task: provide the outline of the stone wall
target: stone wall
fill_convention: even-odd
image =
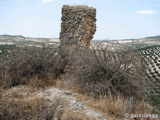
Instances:
[[[61,20],[62,20],[61,26],[60,39],[60,45],[61,47],[66,46],[72,46],[70,45],[79,46],[77,47],[82,46],[89,47],[91,39],[92,39],[94,34],[95,34],[96,28],[96,23],[95,25],[96,19],[96,9],[92,8],[94,7],[82,6],[72,6],[64,5],[62,9],[62,16]]]

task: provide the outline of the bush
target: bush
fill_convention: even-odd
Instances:
[[[157,76],[156,75],[152,75],[153,78],[157,78]]]
[[[160,66],[160,63],[156,63],[157,66]]]
[[[155,71],[156,71],[156,68],[152,69]]]
[[[153,77],[149,75],[146,77],[151,78]]]
[[[0,79],[2,82],[0,85],[4,87],[5,88],[14,86],[22,84],[28,84],[32,78],[36,78],[44,80],[45,80],[46,83],[48,79],[53,78],[53,83],[54,81],[54,77],[55,79],[58,77],[62,74],[64,73],[65,66],[67,65],[66,55],[60,54],[56,55],[58,50],[56,49],[48,49],[50,48],[43,50],[45,49],[34,47],[26,47],[24,48],[19,48],[15,50],[11,51],[11,53],[9,54],[4,54],[0,56]],[[33,80],[32,83],[33,85]]]
[[[154,72],[154,73],[158,74],[159,73],[156,69]]]
[[[140,98],[144,95],[145,71],[145,66],[142,61],[141,57],[137,57],[137,54],[136,54],[131,51],[123,49],[113,48],[116,50],[109,50],[114,47],[112,46],[108,46],[104,48],[99,47],[95,50],[96,49],[90,50],[82,50],[75,54],[80,57],[76,57],[74,53],[75,60],[74,65],[78,65],[80,67],[76,70],[71,70],[71,72],[74,77],[74,83],[77,88],[79,87],[79,91],[83,93],[90,93],[88,94],[95,96],[93,97],[99,98],[99,96],[104,96],[109,94],[116,95],[120,94],[127,97],[131,96],[135,96]]]
[[[155,80],[159,83],[160,83],[160,78],[156,78]]]
[[[156,108],[160,109],[160,105],[159,107],[160,103],[159,99],[160,95],[151,95],[149,96],[151,99],[152,102],[153,100],[152,105],[158,107]]]
[[[150,72],[151,75],[154,75],[154,72]]]
[[[158,60],[158,57],[155,57],[155,60]]]

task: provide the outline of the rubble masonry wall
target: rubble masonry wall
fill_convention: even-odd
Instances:
[[[94,7],[82,6],[83,5],[77,6],[72,6],[64,5],[62,8],[62,15],[61,19],[62,21],[61,25],[60,40],[60,45],[61,47],[66,46],[74,45],[78,46],[82,46],[89,47],[91,39],[92,39],[94,34],[95,34],[96,28],[96,23],[95,25],[96,19],[96,9],[92,8]]]

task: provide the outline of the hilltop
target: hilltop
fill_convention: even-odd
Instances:
[[[59,45],[59,38],[37,38],[29,37],[25,37],[21,35],[10,35],[6,34],[4,35],[0,35],[0,45],[3,44],[21,45],[26,45],[31,46],[35,45],[39,46],[40,44],[40,46],[45,43],[45,44],[50,45]],[[102,43],[106,42],[109,43],[107,42],[122,44],[134,45],[141,44],[143,47],[144,45],[147,46],[160,44],[160,35],[156,35],[158,36],[152,36],[143,38],[135,39],[125,39],[109,40],[94,40],[91,42],[104,42]]]
[[[160,41],[160,35],[156,36],[146,37],[146,39],[159,39]]]
[[[49,46],[52,45],[56,45],[56,47],[59,42],[59,39],[57,38],[37,38],[29,37],[25,37],[21,35],[0,35],[0,45],[7,45],[5,44],[10,45],[14,45],[23,47],[24,46],[35,46],[40,47],[45,44],[45,45]]]
[[[156,36],[146,37],[144,38],[134,40],[137,42],[152,43],[159,43],[160,45],[160,35]]]
[[[125,39],[113,40],[108,41],[115,44],[117,44],[131,48],[136,49],[142,48],[155,45],[160,45],[160,35],[156,36],[154,36],[142,38],[134,39]]]
[[[32,119],[39,117],[49,119],[53,118],[55,116],[64,120],[75,118],[75,120],[80,120],[85,117],[87,119],[94,120],[120,120],[124,118],[125,113],[143,113],[147,111],[147,113],[154,113],[158,111],[160,90],[159,86],[160,86],[159,78],[160,70],[159,66],[160,62],[159,52],[159,46],[156,46],[145,48],[146,43],[142,42],[140,43],[132,41],[127,43],[123,42],[115,43],[112,41],[92,41],[91,44],[95,48],[88,51],[86,50],[79,51],[79,53],[74,52],[70,55],[66,54],[67,51],[60,52],[57,48],[50,48],[59,45],[59,38],[36,38],[24,37],[20,35],[0,35],[0,48],[1,52],[0,61],[0,79],[4,87],[0,93],[3,94],[3,99],[1,99],[3,104],[1,112],[5,115],[0,117],[6,120],[10,118],[19,119],[25,118]],[[137,49],[137,53],[133,53],[124,49],[124,44],[127,46],[139,46],[140,49]],[[140,54],[145,57],[146,62],[140,61],[144,59],[136,55]],[[143,65],[145,63],[148,65],[146,70]],[[108,89],[111,94],[110,96],[104,96],[108,94]],[[46,49],[42,49],[44,43],[46,45]],[[150,83],[151,90],[146,87]],[[17,46],[28,46],[26,47],[15,47]],[[7,105],[12,106],[8,109]],[[11,43],[14,45],[5,45]],[[143,92],[147,93],[145,97]],[[116,95],[120,93],[120,97]],[[146,103],[142,100],[148,101]],[[146,92],[150,90],[150,93]],[[34,46],[36,47],[29,47]]]

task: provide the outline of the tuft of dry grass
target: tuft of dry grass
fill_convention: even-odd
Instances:
[[[22,99],[14,100],[8,103],[5,103],[6,107],[5,106],[3,110],[4,112],[4,119],[6,120],[13,119],[11,120],[24,119],[35,119],[35,120],[39,118],[42,118],[43,115],[41,114],[44,114],[44,110],[46,110],[46,104],[43,99],[36,98],[31,101],[26,101]],[[9,107],[10,106],[12,107]]]
[[[56,119],[56,118],[60,119],[62,112],[60,109],[63,104],[63,101],[60,99],[54,99],[56,100],[52,103],[51,103],[44,98],[42,97],[31,97],[32,99],[23,98],[19,98],[17,99],[14,97],[11,98],[13,99],[3,101],[3,107],[2,112],[4,116],[1,117],[1,120],[20,120],[24,119],[29,120],[50,120],[54,118]],[[29,95],[28,97],[30,97]]]
[[[30,80],[29,79],[27,84],[26,82],[27,86],[28,86],[32,88],[40,88],[38,87],[43,88],[50,86],[55,86],[56,84],[57,78],[53,78],[45,77],[39,78],[36,76],[34,78],[33,76]]]
[[[103,97],[105,96],[103,96],[98,99],[98,100],[92,97],[90,97],[83,95],[85,96],[74,96],[78,99],[82,101],[91,109],[95,110],[95,111],[100,113],[106,118],[110,120],[121,120],[125,118],[125,113],[134,114],[141,114],[146,113],[150,114],[152,113],[152,109],[150,108],[148,104],[143,101],[136,102],[125,98],[125,97],[119,95],[117,96],[113,96],[111,95]],[[136,120],[140,120],[140,118],[136,118]]]

